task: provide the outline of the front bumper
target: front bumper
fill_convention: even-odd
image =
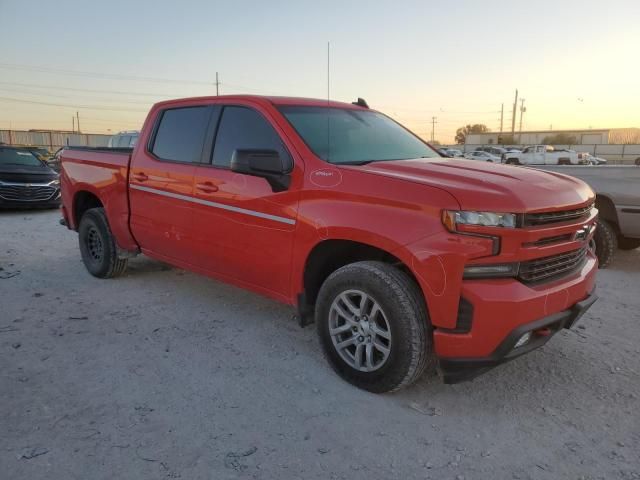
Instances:
[[[490,356],[478,358],[440,358],[439,363],[439,368],[442,374],[444,382],[450,384],[472,379],[498,365],[511,360],[542,346],[556,333],[564,328],[571,328],[592,305],[598,297],[592,292],[588,297],[567,309],[540,319],[520,326],[512,330],[498,346]],[[531,339],[522,346],[516,347],[517,342],[527,333],[531,333]]]

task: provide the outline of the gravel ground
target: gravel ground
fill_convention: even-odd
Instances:
[[[98,280],[88,275],[81,262],[75,234],[57,225],[57,211],[0,213],[0,476],[11,480],[148,478],[219,479],[248,478],[273,479],[506,479],[640,479],[640,288],[640,250],[620,253],[612,268],[599,272],[599,300],[574,331],[564,331],[540,350],[501,367],[469,383],[446,386],[434,376],[396,394],[375,395],[360,391],[340,380],[323,360],[313,328],[300,329],[292,319],[294,310],[248,292],[141,257],[131,261],[128,275],[116,280]]]

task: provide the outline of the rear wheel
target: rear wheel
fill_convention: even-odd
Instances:
[[[595,252],[598,259],[600,268],[606,268],[612,261],[618,246],[617,236],[615,231],[611,224],[605,220],[600,219],[597,223],[596,232],[594,238],[595,248]]]
[[[381,262],[365,261],[344,266],[332,273],[321,287],[316,304],[316,322],[317,330],[325,356],[334,370],[345,380],[360,388],[377,393],[395,391],[414,382],[427,369],[435,369],[435,358],[432,351],[431,330],[421,291],[407,274],[390,265]]]
[[[506,160],[506,164],[515,165],[519,165],[520,163],[518,159],[510,158]]]
[[[78,229],[80,250],[83,262],[89,273],[99,278],[111,278],[122,274],[126,270],[127,264],[127,258],[118,258],[115,240],[111,231],[103,208],[93,208],[86,211],[82,217]]]
[[[622,236],[618,238],[618,247],[623,250],[632,250],[640,247],[640,239],[638,238],[630,238]]]

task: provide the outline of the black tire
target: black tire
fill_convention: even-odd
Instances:
[[[520,163],[518,159],[511,158],[506,160],[506,164],[511,165],[520,165]]]
[[[631,250],[636,249],[640,247],[640,238],[631,238],[620,236],[618,239],[618,248],[622,250]]]
[[[613,227],[610,223],[605,220],[600,219],[597,223],[596,233],[594,237],[595,245],[595,252],[599,262],[599,268],[607,268],[613,259],[615,252],[618,247],[617,235]]]
[[[421,291],[415,283],[407,274],[388,264],[374,261],[363,261],[344,266],[331,274],[322,285],[316,302],[315,323],[324,354],[331,366],[343,379],[360,388],[376,393],[392,392],[411,384],[427,370],[435,371],[435,357],[432,350],[431,328]],[[355,289],[364,292],[379,304],[387,321],[391,338],[388,345],[389,352],[385,362],[376,370],[367,372],[360,371],[348,364],[339,354],[329,332],[330,314],[333,302],[343,293]]]
[[[571,165],[570,159],[562,158],[558,160],[558,165]]]
[[[78,230],[79,238],[79,246],[83,262],[88,271],[94,276],[100,278],[110,278],[118,276],[124,273],[126,269],[128,261],[126,258],[118,258],[115,240],[111,231],[103,208],[93,208],[86,211],[81,218]]]
[[[638,166],[640,166],[640,157],[638,157],[635,161],[635,165]]]

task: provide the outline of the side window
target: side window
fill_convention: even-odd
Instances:
[[[164,111],[157,128],[153,145],[151,149],[152,153],[161,159],[173,161],[196,163],[200,161],[201,156],[208,125],[210,110],[206,105],[199,107],[190,107],[171,109]]]
[[[219,125],[214,148],[212,161],[213,165],[228,168],[235,150],[240,149],[265,149],[278,151],[283,158],[290,157],[277,133],[264,117],[254,110],[244,107],[229,106],[224,108]]]
[[[529,147],[525,148],[522,152],[523,153],[528,153],[530,152],[530,148]]]

